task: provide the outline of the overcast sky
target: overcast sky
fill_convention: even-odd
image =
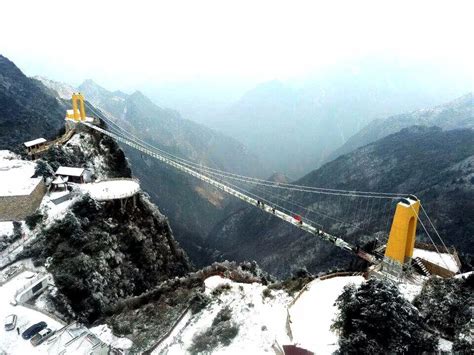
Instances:
[[[243,1],[207,0],[179,1],[116,1],[82,0],[78,2],[68,1],[8,0],[1,3],[0,36],[0,52],[12,60],[28,75],[42,75],[76,84],[87,78],[92,78],[108,87],[125,89],[155,82],[219,79],[255,82],[272,79],[286,79],[320,70],[334,62],[349,62],[354,58],[382,55],[395,56],[402,61],[439,63],[466,71],[467,75],[474,75],[474,56],[472,15],[474,11],[474,1],[312,1]]]

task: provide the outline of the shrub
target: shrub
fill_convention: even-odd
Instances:
[[[456,335],[455,339],[454,339],[452,351],[456,354],[472,354],[472,351],[473,347],[471,333],[471,327],[467,323]]]
[[[212,295],[214,296],[218,296],[227,291],[231,290],[232,286],[229,284],[223,284],[218,286],[212,291]]]
[[[205,294],[201,293],[197,293],[192,299],[191,302],[191,310],[193,314],[195,314],[199,312],[207,306],[211,301],[210,297]]]
[[[270,289],[269,288],[265,288],[262,293],[263,298],[271,298],[273,297]]]
[[[339,352],[344,354],[349,353],[368,353],[373,354],[396,353],[409,353],[432,352],[436,350],[438,339],[424,332],[423,327],[423,321],[416,308],[401,296],[396,286],[380,280],[373,279],[361,285],[358,289],[352,285],[346,287],[336,301],[336,305],[340,312],[331,328],[340,333],[339,346]]]
[[[193,338],[192,346],[188,349],[191,353],[212,352],[218,345],[228,346],[238,333],[239,326],[231,321],[232,312],[230,308],[226,306],[218,312],[212,323],[212,326],[205,331],[197,334]]]
[[[13,234],[11,239],[14,241],[20,238],[21,238],[22,232],[22,227],[21,223],[17,221],[13,221]]]
[[[38,223],[42,222],[44,218],[44,216],[39,209],[36,212],[31,215],[30,215],[25,218],[25,222],[28,227],[32,230],[38,225]]]
[[[230,308],[231,307],[226,306],[219,311],[213,321],[212,325],[215,326],[219,324],[220,323],[225,322],[230,320],[232,316],[232,312]]]
[[[431,327],[436,329],[449,338],[453,338],[471,319],[470,302],[472,298],[474,277],[472,275],[466,279],[449,279],[433,278],[427,281],[424,285],[421,293],[415,298],[414,302],[415,306],[419,309],[427,324]]]
[[[80,199],[71,207],[72,211],[77,217],[82,218],[89,217],[87,218],[92,218],[97,214],[100,209],[100,205],[87,194]]]
[[[49,178],[53,176],[54,175],[54,171],[53,169],[46,161],[42,160],[38,160],[37,165],[36,163],[34,177],[40,177]]]

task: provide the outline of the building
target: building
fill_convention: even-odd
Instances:
[[[47,149],[47,143],[46,139],[42,138],[37,138],[39,139],[32,140],[24,143],[24,145],[28,154],[34,158],[36,154],[38,154],[42,152]]]
[[[22,160],[11,152],[4,151],[0,156],[0,190],[0,221],[24,220],[28,216],[34,213],[39,206],[46,192],[46,187],[42,178],[34,178],[36,164],[30,161]]]
[[[90,182],[90,173],[87,169],[83,168],[69,167],[64,167],[60,166],[57,170],[55,174],[56,178],[61,178],[63,182],[74,183],[85,183]]]

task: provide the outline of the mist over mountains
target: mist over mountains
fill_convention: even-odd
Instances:
[[[350,137],[374,120],[442,104],[462,95],[472,89],[469,79],[453,71],[442,70],[427,63],[423,65],[409,65],[381,58],[361,60],[350,64],[338,64],[321,73],[301,78],[283,81],[279,80],[264,82],[247,91],[237,100],[231,100],[229,96],[215,92],[207,102],[189,94],[193,92],[188,86],[179,100],[179,86],[167,92],[163,89],[155,91],[151,87],[146,90],[152,97],[166,105],[167,101],[180,111],[182,106],[186,113],[185,117],[202,123],[238,140],[248,147],[250,151],[268,164],[271,171],[280,172],[297,179],[320,165],[331,157],[332,152],[347,142]],[[223,108],[222,97],[227,101],[227,106]],[[217,103],[213,108],[211,102]]]

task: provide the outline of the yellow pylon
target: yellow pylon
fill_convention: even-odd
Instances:
[[[68,110],[66,117],[69,118],[73,119],[77,121],[83,121],[87,118],[86,117],[84,102],[84,98],[82,94],[80,93],[73,93],[72,96],[72,102],[73,110]],[[79,102],[79,108],[78,105],[78,100]]]
[[[420,205],[419,200],[414,197],[411,197],[401,200],[397,205],[390,232],[385,253],[385,257],[386,257],[401,264],[408,262],[412,257],[414,248],[417,222]]]

